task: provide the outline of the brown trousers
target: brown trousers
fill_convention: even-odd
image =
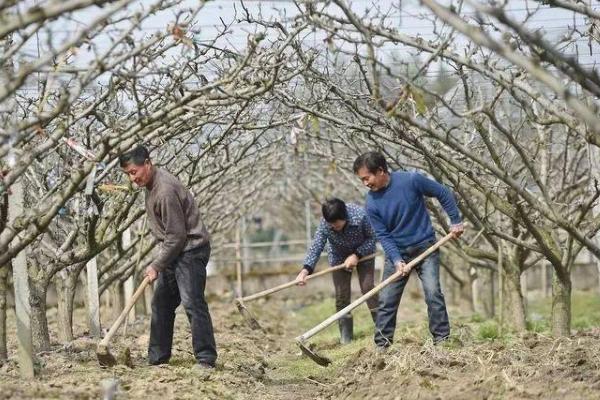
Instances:
[[[350,304],[351,298],[351,280],[353,273],[343,269],[342,270],[334,271],[332,275],[335,291],[336,310],[338,311]],[[359,263],[355,269],[358,273],[359,283],[362,295],[374,287],[375,263],[375,259],[371,259]],[[376,311],[378,307],[378,295],[376,295],[367,300],[367,305],[370,311]]]

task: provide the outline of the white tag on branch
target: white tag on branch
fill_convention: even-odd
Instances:
[[[293,126],[290,133],[289,138],[289,142],[290,144],[295,146],[297,143],[297,136],[299,133],[299,128],[298,128],[295,126]]]
[[[94,202],[90,202],[89,206],[87,208],[86,213],[88,216],[92,216],[99,215],[99,211],[97,206]]]
[[[62,138],[68,146],[82,156],[88,159],[88,160],[92,160],[95,158],[95,154],[89,150],[84,146],[73,139],[71,138]]]
[[[295,118],[293,125],[290,132],[289,139],[290,144],[295,146],[298,142],[298,136],[304,132],[306,128],[307,115],[308,114],[304,113]]]

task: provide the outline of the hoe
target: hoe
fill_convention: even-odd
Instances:
[[[258,293],[241,298],[236,298],[235,303],[239,311],[250,328],[254,330],[262,330],[262,327],[250,312],[245,305],[245,302],[254,300],[288,288],[297,285],[298,281],[296,280],[262,291]],[[313,279],[323,275],[331,273],[345,268],[344,263],[307,276],[307,280]],[[358,263],[374,258],[376,254],[374,252],[373,254],[360,258]]]
[[[128,301],[124,309],[115,321],[106,335],[98,344],[96,353],[100,365],[104,367],[111,367],[117,364],[115,357],[110,352],[108,348],[108,344],[125,319],[127,315],[138,299],[143,294],[144,290],[149,283],[147,276],[141,283],[133,295]]]
[[[316,326],[295,339],[302,352],[318,364],[322,366],[327,366],[332,362],[329,358],[319,355],[313,350],[306,346],[306,341],[357,307],[377,293],[387,285],[401,277],[401,272],[396,272],[359,298],[344,308],[328,318]],[[454,237],[454,233],[449,233],[417,257],[406,265],[411,268],[417,265],[429,255]]]

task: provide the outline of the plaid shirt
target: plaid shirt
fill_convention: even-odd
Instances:
[[[342,231],[338,232],[334,231],[322,217],[312,243],[303,263],[305,268],[312,273],[321,253],[327,244],[328,259],[330,266],[342,264],[349,255],[355,254],[359,257],[369,255],[375,252],[376,237],[368,219],[365,210],[361,207],[351,203],[346,204],[348,218]]]

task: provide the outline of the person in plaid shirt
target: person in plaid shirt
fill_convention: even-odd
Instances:
[[[298,285],[305,286],[307,277],[313,272],[323,250],[327,247],[328,259],[330,266],[345,264],[346,269],[334,271],[332,275],[335,289],[335,296],[336,310],[338,311],[350,304],[351,294],[351,278],[353,268],[357,269],[361,293],[366,293],[374,287],[374,258],[359,263],[359,259],[375,252],[376,238],[365,211],[362,207],[333,198],[322,204],[322,217],[310,248],[305,258],[303,268],[297,277]],[[353,337],[353,316],[349,314],[338,321],[340,333],[340,342],[344,344],[349,343]],[[369,299],[367,303],[374,322],[376,321],[378,299],[375,295]]]

